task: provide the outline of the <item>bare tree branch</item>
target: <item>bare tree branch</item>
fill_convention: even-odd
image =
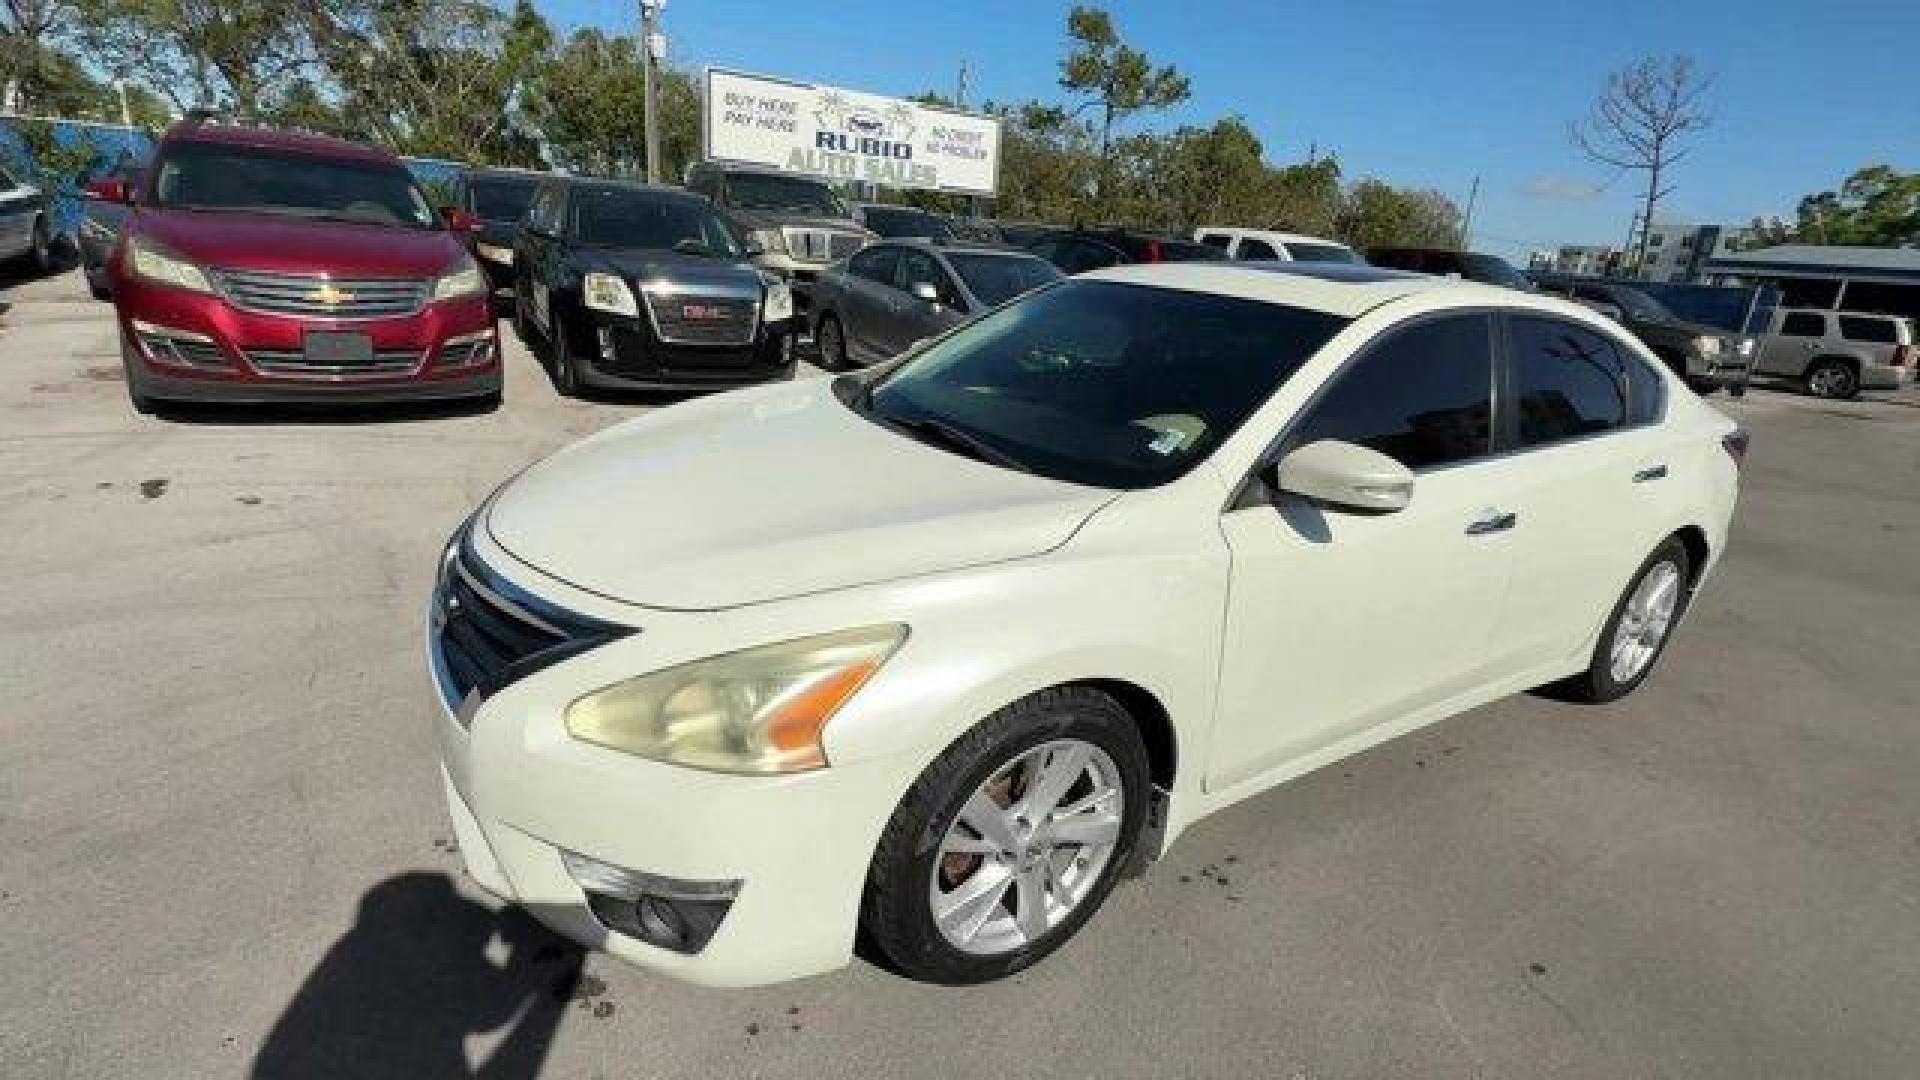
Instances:
[[[1622,170],[1640,170],[1648,174],[1640,221],[1636,264],[1644,265],[1651,219],[1658,202],[1673,190],[1671,184],[1662,185],[1663,175],[1688,156],[1691,148],[1680,145],[1685,138],[1706,129],[1712,123],[1703,103],[1714,78],[1698,73],[1690,56],[1678,55],[1666,58],[1649,57],[1610,75],[1589,116],[1569,124],[1569,138],[1580,152],[1595,163]]]

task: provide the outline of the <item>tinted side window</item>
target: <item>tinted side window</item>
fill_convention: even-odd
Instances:
[[[1120,260],[1118,254],[1103,245],[1082,241],[1068,241],[1063,243],[1054,260],[1066,273],[1073,274],[1114,265]]]
[[[1280,257],[1274,247],[1263,240],[1252,238],[1244,238],[1237,256],[1239,259],[1250,260],[1275,261]]]
[[[1426,321],[1398,331],[1373,346],[1336,378],[1335,384],[1316,401],[1289,441],[1296,446],[1327,438],[1365,445],[1416,469],[1471,459],[1491,450],[1492,388],[1492,320],[1488,315],[1464,315]]]
[[[1207,233],[1200,236],[1200,242],[1221,250],[1225,250],[1229,248],[1231,241],[1231,237],[1223,234]]]
[[[1807,311],[1794,311],[1785,313],[1780,332],[1784,336],[1812,337],[1826,337],[1826,322],[1823,313]]]
[[[901,253],[896,279],[897,288],[912,295],[915,285],[928,282],[934,286],[942,303],[952,306],[956,301],[956,293],[947,275],[930,256],[920,251],[908,250]]]
[[[849,260],[849,269],[854,275],[893,288],[899,256],[899,249],[887,246],[876,246],[860,251]]]
[[[1894,323],[1890,320],[1841,315],[1839,321],[1842,336],[1848,340],[1874,343],[1897,344],[1897,339]]]
[[[1656,422],[1663,416],[1666,385],[1658,371],[1635,354],[1624,349],[1619,349],[1625,364],[1628,383],[1629,422],[1636,425]]]
[[[1627,423],[1628,379],[1619,351],[1606,339],[1590,331],[1558,320],[1517,316],[1511,320],[1511,372],[1520,446],[1534,446],[1617,428]]]

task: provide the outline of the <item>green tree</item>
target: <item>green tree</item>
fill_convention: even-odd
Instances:
[[[275,95],[310,59],[297,14],[303,5],[297,0],[76,0],[80,16],[75,36],[87,53],[116,77],[133,79],[158,90],[182,110],[198,107],[226,108],[244,117],[260,117]]]
[[[1095,126],[1098,168],[1095,177],[1095,198],[1105,198],[1113,171],[1112,147],[1115,124],[1145,110],[1162,111],[1188,99],[1191,92],[1190,80],[1171,66],[1154,68],[1146,54],[1123,43],[1108,13],[1098,8],[1075,5],[1068,15],[1068,34],[1077,45],[1061,64],[1060,86],[1070,93],[1088,98],[1073,110],[1075,115],[1092,108],[1099,116]]]
[[[1091,205],[1098,165],[1090,127],[1056,107],[1030,102],[1016,106],[989,108],[1002,122],[1000,184],[995,213],[1006,218],[1067,224],[1088,220],[1087,211]]]
[[[1436,191],[1401,188],[1368,177],[1353,185],[1348,192],[1336,228],[1339,239],[1358,249],[1377,246],[1402,246],[1453,247],[1459,236],[1460,212],[1451,200]]]
[[[646,109],[639,45],[634,37],[580,29],[542,66],[532,85],[530,108],[555,163],[589,175],[634,176],[644,174]],[[700,154],[698,90],[691,75],[665,65],[660,70],[662,179],[672,181]]]
[[[1888,247],[1920,243],[1920,173],[1904,173],[1882,163],[1857,170],[1836,189],[1806,196],[1798,203],[1794,239],[1807,243]]]

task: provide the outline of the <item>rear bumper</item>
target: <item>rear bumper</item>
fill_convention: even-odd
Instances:
[[[1897,390],[1909,384],[1914,378],[1913,369],[1901,366],[1873,364],[1866,364],[1861,366],[1861,390]]]

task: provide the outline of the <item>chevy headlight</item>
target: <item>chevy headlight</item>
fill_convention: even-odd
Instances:
[[[512,265],[514,258],[513,248],[504,246],[486,243],[476,243],[476,249],[481,256],[495,263],[503,265]]]
[[[790,319],[793,314],[793,299],[791,287],[786,280],[777,276],[769,275],[766,280],[766,288],[763,321],[772,322]]]
[[[137,237],[129,243],[128,258],[134,274],[157,283],[199,292],[213,292],[212,288],[206,275],[197,265],[159,250],[150,241]]]
[[[1702,356],[1716,356],[1721,352],[1722,342],[1717,336],[1702,335],[1695,338],[1695,347]]]
[[[634,295],[624,280],[617,275],[603,272],[588,272],[583,279],[582,291],[583,303],[590,309],[631,317],[638,317],[638,311]]]
[[[575,700],[564,713],[568,733],[582,741],[666,763],[726,773],[771,774],[808,771],[828,765],[821,741],[826,722],[866,683],[907,637],[905,625],[888,624],[815,636],[703,659],[614,684]]]
[[[750,231],[748,235],[749,242],[756,243],[767,253],[786,254],[788,250],[782,230],[776,228],[763,228]]]
[[[469,256],[459,268],[436,279],[432,296],[433,301],[447,300],[470,295],[484,294],[486,290],[485,280],[479,265]]]

